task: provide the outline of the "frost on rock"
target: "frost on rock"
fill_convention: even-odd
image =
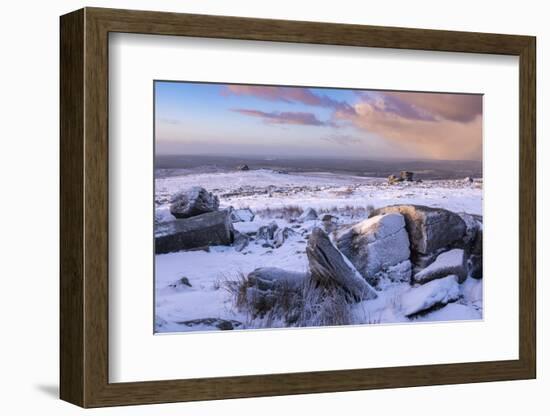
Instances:
[[[157,225],[155,229],[155,254],[161,254],[212,246],[213,245],[230,245],[233,240],[234,230],[227,211],[216,211],[184,219],[175,220],[171,222]]]
[[[273,244],[275,248],[277,248],[281,247],[286,240],[291,237],[296,236],[299,234],[290,228],[286,227],[283,228],[278,228],[275,232],[273,238]]]
[[[372,280],[376,282],[376,286],[380,289],[383,289],[388,286],[394,283],[406,283],[410,282],[412,271],[412,264],[408,259],[402,262],[395,265],[384,268],[384,269],[376,274]]]
[[[233,222],[250,222],[254,220],[255,216],[255,214],[249,208],[246,208],[242,209],[235,209],[231,210],[231,218]]]
[[[242,233],[238,231],[234,231],[234,236],[233,247],[234,247],[236,251],[241,252],[245,248],[248,246],[250,239],[247,235]]]
[[[442,253],[438,255],[435,261],[427,267],[414,275],[414,282],[421,284],[453,274],[457,276],[459,283],[461,283],[467,278],[466,259],[464,250],[460,249],[454,249]]]
[[[364,277],[374,285],[381,279],[389,279],[395,281],[409,281],[411,274],[409,239],[405,227],[405,222],[403,216],[399,214],[394,213],[375,216],[337,232],[336,237],[338,247]]]
[[[403,294],[401,298],[401,305],[404,315],[411,316],[430,309],[436,306],[443,305],[457,300],[460,296],[460,288],[457,280],[457,276],[453,275],[449,275],[444,278],[432,281],[426,284],[411,289]]]
[[[256,236],[256,240],[259,242],[263,241],[266,243],[268,243],[274,239],[275,233],[277,231],[278,227],[277,222],[273,221],[267,225],[263,226],[259,228]]]
[[[463,242],[466,248],[474,245],[480,228],[480,224],[474,216],[469,214],[463,213],[459,213],[459,215],[464,222],[466,227],[465,232],[463,239]]]
[[[378,296],[375,290],[361,275],[353,265],[333,244],[326,233],[321,228],[314,228],[310,236],[306,250],[311,274],[312,281],[318,286],[323,286],[327,287],[334,286],[338,287],[350,295],[356,301],[373,299]]]
[[[447,210],[440,208],[435,208],[418,205],[394,205],[375,210],[372,214],[377,215],[389,213],[401,213],[405,218],[406,226],[409,236],[412,251],[416,254],[425,255],[447,246],[462,239],[466,231],[466,225],[459,215]]]
[[[198,186],[194,186],[186,190],[175,194],[171,201],[170,208],[170,213],[176,218],[187,218],[210,212],[217,211],[219,207],[219,198],[202,187]]]
[[[159,224],[168,222],[176,220],[175,219],[175,218],[170,212],[170,207],[168,206],[164,206],[160,207],[155,208],[155,224]]]

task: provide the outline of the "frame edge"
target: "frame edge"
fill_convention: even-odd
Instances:
[[[84,47],[85,11],[81,9],[60,17],[60,183],[60,314],[59,318],[60,328],[60,389],[59,394],[61,399],[79,406],[85,406],[84,387],[85,364],[84,360],[85,340],[84,325],[85,321],[83,307],[85,302],[83,265],[84,249],[84,231],[83,227],[84,211],[83,203],[84,193],[83,175],[84,163],[83,149],[84,137]]]

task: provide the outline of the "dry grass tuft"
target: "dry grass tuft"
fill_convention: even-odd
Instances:
[[[263,218],[271,218],[284,219],[288,221],[292,219],[296,219],[305,211],[300,206],[296,205],[285,205],[285,206],[270,208],[272,207],[268,207],[263,209],[256,210],[255,214]]]
[[[314,287],[308,280],[298,287],[288,285],[283,282],[268,290],[261,290],[246,276],[241,272],[232,278],[220,280],[220,287],[228,291],[232,298],[234,307],[240,311],[245,313],[248,318],[247,326],[264,328],[277,327],[299,327],[322,326],[347,325],[352,323],[351,305],[347,302],[341,291],[336,288],[328,288]]]

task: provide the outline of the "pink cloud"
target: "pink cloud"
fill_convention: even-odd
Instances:
[[[275,124],[309,125],[310,126],[322,126],[329,125],[330,123],[324,122],[320,120],[312,113],[300,112],[265,112],[257,110],[247,109],[234,109],[233,111],[249,116],[261,118],[265,122]]]
[[[383,95],[407,104],[417,111],[431,114],[435,117],[460,122],[469,122],[482,114],[482,96],[475,94],[426,93],[396,92],[384,92]]]
[[[343,112],[336,112],[335,116],[337,119],[349,121],[357,128],[366,132],[375,134],[421,157],[443,159],[481,159],[482,127],[481,114],[475,116],[466,122],[444,118],[435,120],[412,118],[406,117],[396,112],[385,111],[383,105],[377,105],[367,101],[362,101],[354,106],[355,113]],[[465,118],[465,113],[453,113],[454,118]],[[443,111],[450,117],[452,112],[448,107]]]
[[[342,110],[349,110],[353,108],[345,102],[338,101],[324,95],[320,95],[314,94],[309,88],[295,87],[261,86],[241,85],[227,85],[223,92],[225,94],[243,95],[254,96],[265,100],[274,101],[281,101],[289,103],[300,103],[312,106],[316,106],[332,108]]]

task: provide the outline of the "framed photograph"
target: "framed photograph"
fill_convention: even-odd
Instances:
[[[61,17],[61,306],[61,398],[83,407],[92,407],[525,379],[536,378],[535,171],[535,37],[91,8],[84,8]]]

